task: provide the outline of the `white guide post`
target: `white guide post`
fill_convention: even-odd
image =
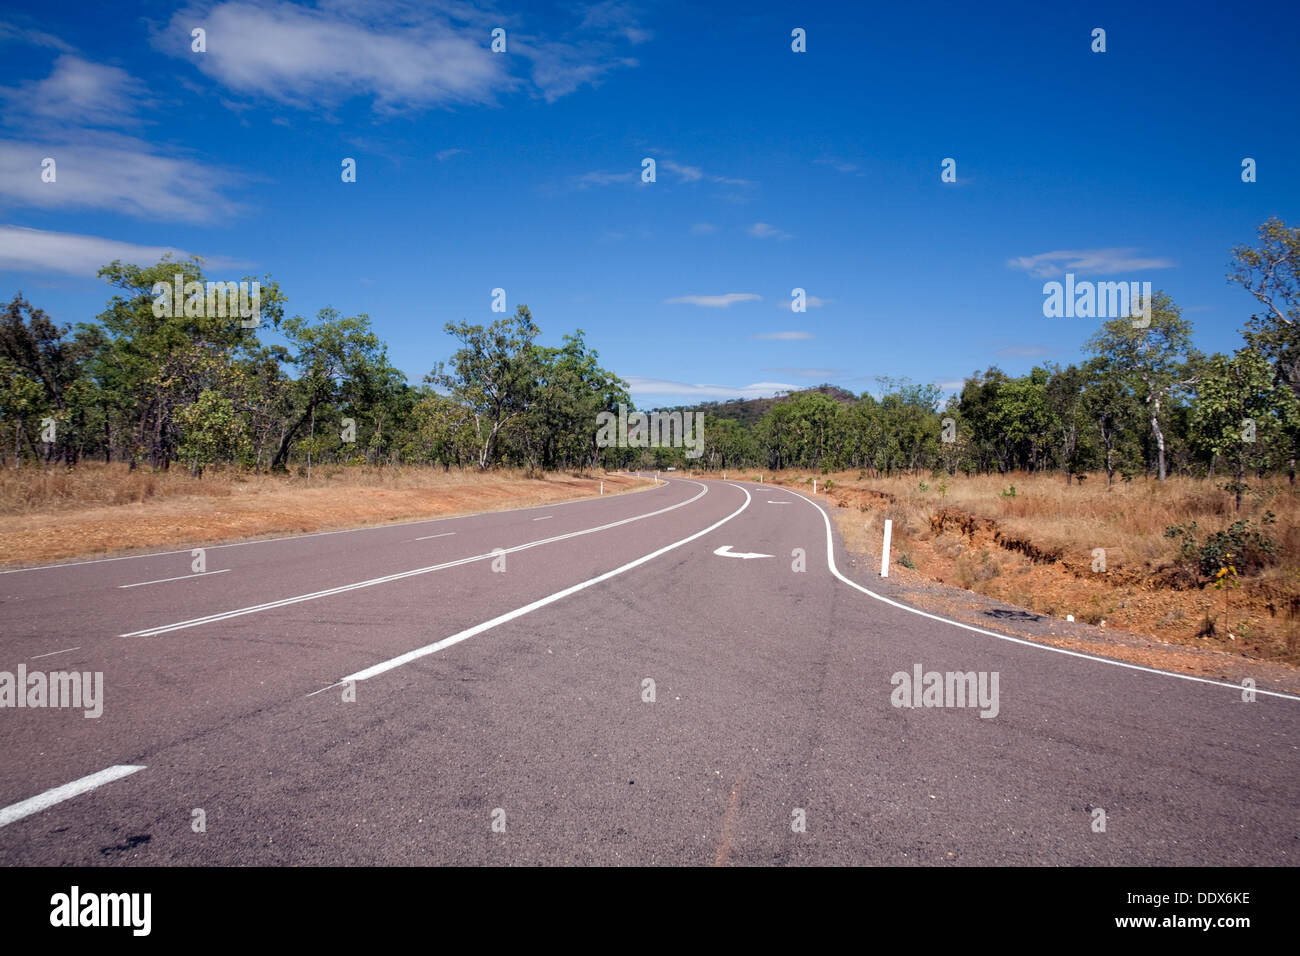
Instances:
[[[892,533],[892,519],[885,519],[881,563],[881,577],[888,577],[889,571],[889,557]]]

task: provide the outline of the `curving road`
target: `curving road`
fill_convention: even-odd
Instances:
[[[868,572],[849,574],[829,517],[808,497],[768,485],[675,479],[648,491],[522,510],[206,548],[198,575],[190,550],[0,573],[0,670],[103,672],[103,716],[88,720],[80,709],[0,708],[0,864],[1187,864],[1284,865],[1297,860],[1300,699],[1263,691],[1245,702],[1241,688],[1104,662],[922,615],[873,594]],[[897,706],[932,673],[975,676],[996,699],[939,701],[953,706]]]

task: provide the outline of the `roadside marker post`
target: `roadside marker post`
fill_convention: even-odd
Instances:
[[[817,479],[813,478],[813,494],[815,495],[817,491]]]
[[[889,559],[892,531],[892,519],[885,519],[882,550],[881,567],[881,577],[888,577],[889,571]]]

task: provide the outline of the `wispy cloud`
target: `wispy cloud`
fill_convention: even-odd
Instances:
[[[44,126],[115,127],[139,123],[134,111],[145,92],[145,86],[122,69],[91,62],[73,54],[63,54],[56,59],[51,74],[43,80],[25,82],[14,88],[0,88],[0,98],[6,123]]]
[[[155,264],[168,254],[177,259],[189,258],[189,253],[174,247],[141,245],[100,237],[39,230],[11,225],[0,225],[0,269],[29,272],[54,273],[94,277],[100,268],[115,260],[143,265]],[[215,268],[231,268],[243,265],[239,261],[222,257],[206,257],[205,265]]]
[[[737,187],[752,187],[758,184],[748,179],[729,177],[710,173],[697,166],[678,163],[674,159],[666,158],[657,162],[658,166],[667,170],[686,182],[706,182]]]
[[[704,222],[700,222],[692,225],[690,229],[691,235],[708,235],[716,232],[716,227],[710,223]]]
[[[186,159],[169,158],[148,152],[147,144],[127,137],[103,136],[79,143],[61,145],[0,140],[0,200],[44,208],[91,208],[161,220],[212,221],[238,212],[238,207],[217,190],[232,178],[228,171],[207,167]],[[56,159],[56,182],[43,182],[40,173],[44,157]]]
[[[1106,275],[1177,267],[1177,263],[1171,259],[1163,257],[1144,257],[1137,254],[1139,250],[1130,246],[1087,250],[1060,250],[1024,257],[1011,258],[1007,262],[1008,267],[1026,272],[1037,278],[1049,278],[1061,276],[1066,273]]]
[[[579,28],[595,32],[612,33],[623,36],[630,44],[637,45],[648,41],[653,38],[653,33],[642,27],[632,6],[619,0],[607,0],[587,6]]]
[[[797,386],[785,383],[761,382],[739,387],[733,387],[709,384],[686,383],[659,379],[636,377],[627,377],[630,392],[634,395],[665,395],[712,399],[751,398],[770,397],[777,394],[797,390]]]
[[[6,22],[0,22],[0,42],[14,42],[32,46],[51,48],[67,53],[75,52],[75,48],[54,35],[35,29],[21,27],[15,24]]]
[[[860,169],[859,164],[852,163],[837,159],[828,158],[814,160],[814,163],[831,167],[837,171],[846,174],[857,173]]]
[[[467,150],[460,148],[450,148],[439,151],[435,155],[435,159],[440,162],[446,161],[454,156],[467,153]]]
[[[789,234],[784,232],[771,224],[763,222],[756,222],[748,230],[749,235],[755,238],[764,239],[772,239],[785,240],[793,237]]]
[[[808,340],[814,337],[812,333],[804,331],[780,331],[782,332],[760,333],[753,336],[754,339],[763,340],[790,341]]]
[[[639,181],[639,174],[632,172],[610,172],[597,170],[571,177],[569,181],[570,188],[579,190],[615,184],[630,184]]]
[[[353,97],[370,97],[375,111],[382,114],[416,109],[491,104],[500,94],[523,89],[549,102],[596,83],[610,70],[637,65],[635,60],[618,54],[615,41],[628,44],[645,42],[651,36],[617,3],[585,8],[572,28],[561,36],[544,36],[516,29],[510,17],[454,0],[422,5],[393,0],[367,4],[338,0],[312,8],[284,2],[255,3],[243,0],[183,7],[153,39],[155,48],[188,60],[202,73],[236,93],[301,107],[333,107]],[[207,53],[191,54],[189,32],[197,23],[207,30]],[[506,29],[507,54],[494,54],[489,47],[490,31],[499,25]],[[521,63],[529,69],[528,80],[512,75],[510,70]]]
[[[683,296],[665,300],[667,304],[692,304],[706,307],[725,308],[740,302],[759,301],[762,297],[756,294],[748,293],[729,293],[721,295],[701,295]]]
[[[809,308],[818,308],[835,301],[815,296],[809,295],[805,297],[805,305]],[[790,301],[777,301],[778,308],[787,311],[793,311],[794,301],[792,298]]]

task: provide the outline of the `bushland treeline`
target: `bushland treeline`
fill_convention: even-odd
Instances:
[[[217,463],[259,470],[310,469],[313,462],[491,467],[506,464],[541,470],[638,467],[863,469],[872,473],[1058,471],[1065,477],[1100,470],[1109,481],[1146,474],[1162,479],[1170,473],[1222,475],[1241,489],[1247,474],[1282,470],[1293,476],[1300,443],[1300,231],[1272,218],[1260,227],[1258,245],[1234,249],[1228,278],[1252,292],[1262,308],[1244,323],[1242,346],[1230,355],[1206,355],[1193,348],[1190,323],[1167,294],[1155,293],[1148,327],[1135,328],[1131,319],[1107,320],[1087,343],[1088,359],[1064,367],[1050,363],[1015,378],[994,367],[972,374],[945,404],[937,386],[882,378],[879,397],[828,388],[800,392],[770,404],[758,419],[744,402],[706,405],[703,455],[687,459],[684,448],[601,448],[596,444],[597,415],[631,403],[626,382],[603,366],[579,329],[556,348],[537,345],[539,331],[526,305],[486,326],[461,322],[445,326],[461,346],[414,386],[393,366],[368,317],[323,310],[312,320],[284,315],[285,296],[269,278],[261,284],[261,327],[245,329],[237,318],[204,314],[155,316],[153,284],[205,280],[198,259],[143,267],[114,262],[99,273],[116,290],[96,321],[61,327],[18,293],[0,316],[0,464],[74,465],[87,457],[165,470],[176,463],[197,474]],[[264,344],[258,328],[279,331],[286,344]]]

